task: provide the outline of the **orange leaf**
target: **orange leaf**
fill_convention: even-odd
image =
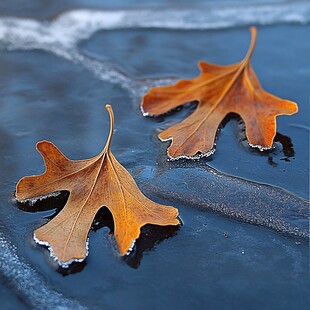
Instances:
[[[255,74],[250,62],[256,41],[256,28],[251,26],[250,30],[252,37],[251,43],[246,56],[241,62],[227,66],[223,66],[202,62],[198,63],[202,74],[191,80],[181,80],[174,85],[152,88],[142,99],[142,110],[145,115],[160,115],[188,102],[199,101],[196,109],[190,116],[180,123],[165,130],[159,134],[159,139],[163,141],[171,140],[172,142],[168,150],[169,157],[173,159],[208,156],[214,153],[214,143],[218,127],[227,114],[236,113],[240,115],[245,123],[247,140],[251,146],[260,148],[261,150],[271,148],[276,132],[276,116],[284,114],[289,115],[296,113],[298,109],[297,104],[291,101],[278,98],[263,90]]]
[[[53,143],[44,141],[38,143],[37,148],[45,162],[46,170],[42,175],[24,177],[18,183],[16,189],[16,197],[19,201],[48,194],[52,192],[65,190],[71,193],[65,206],[59,214],[49,222],[36,230],[34,234],[35,239],[38,243],[48,245],[54,258],[64,267],[74,261],[82,261],[87,255],[86,247],[88,234],[96,214],[101,207],[105,206],[111,211],[114,221],[114,231],[117,244],[121,255],[125,255],[132,247],[133,243],[140,235],[140,228],[146,224],[165,225],[178,225],[178,212],[175,208],[157,204],[144,196],[138,188],[134,180],[128,172],[115,158],[109,149],[113,133],[114,123],[114,118],[111,106],[107,105],[111,123],[109,137],[103,150],[95,157],[84,160],[71,160],[65,157]]]

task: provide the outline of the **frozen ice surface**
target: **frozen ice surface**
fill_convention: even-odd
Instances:
[[[220,6],[208,4],[204,10],[194,7],[157,9],[153,8],[108,10],[70,9],[47,20],[0,16],[0,90],[1,102],[0,125],[1,169],[0,218],[4,224],[0,237],[0,273],[23,300],[33,308],[82,308],[84,304],[91,309],[118,309],[124,306],[131,309],[144,308],[176,307],[186,309],[202,306],[212,308],[309,308],[308,247],[308,202],[299,196],[307,198],[307,155],[309,84],[309,70],[304,60],[309,53],[309,44],[304,39],[309,31],[310,3],[306,1],[245,2],[241,5],[227,1]],[[108,102],[114,106],[116,129],[112,144],[112,151],[118,159],[134,176],[141,190],[154,201],[178,207],[184,225],[176,232],[169,228],[147,227],[135,244],[135,251],[122,260],[112,248],[109,229],[91,230],[89,237],[90,254],[82,263],[72,264],[65,270],[55,267],[47,250],[32,241],[33,231],[60,210],[61,206],[40,210],[41,203],[35,203],[35,213],[19,210],[8,198],[14,190],[16,181],[24,175],[43,172],[43,164],[35,149],[35,142],[44,138],[51,140],[70,158],[81,159],[96,154],[105,140],[108,121],[102,107]],[[247,47],[248,28],[253,22],[259,26],[259,40],[252,63],[267,91],[298,101],[301,113],[290,118],[279,117],[278,128],[282,135],[290,138],[294,149],[290,158],[279,148],[257,153],[239,140],[239,129],[232,119],[220,132],[215,155],[197,161],[180,160],[167,162],[166,145],[158,140],[157,133],[191,112],[186,108],[168,117],[146,120],[139,111],[140,98],[150,87],[174,83],[177,78],[197,75],[196,61],[203,59],[225,64],[240,59]],[[132,67],[135,61],[142,66],[136,70]],[[151,72],[160,67],[154,79]],[[55,202],[60,196],[47,198]]]

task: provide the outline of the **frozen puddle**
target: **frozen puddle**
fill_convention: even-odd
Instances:
[[[197,299],[209,298],[220,290],[211,280],[222,277],[215,273],[227,267],[227,288],[223,281],[220,288],[231,290],[231,283],[244,283],[252,276],[257,279],[255,272],[264,273],[267,265],[267,274],[278,274],[284,270],[291,276],[285,285],[296,284],[290,291],[296,295],[303,290],[302,281],[297,281],[299,266],[301,274],[305,274],[303,250],[306,246],[295,247],[295,240],[309,237],[308,217],[309,207],[307,201],[282,189],[233,177],[205,167],[203,162],[189,173],[191,163],[171,162],[157,158],[150,162],[135,176],[143,192],[150,197],[154,196],[186,206],[183,210],[188,217],[178,236],[170,243],[165,241],[159,251],[154,250],[141,269],[135,270],[123,266],[111,251],[111,245],[102,237],[105,233],[91,235],[90,243],[92,256],[87,259],[87,270],[64,279],[45,261],[46,270],[34,271],[36,264],[30,254],[33,249],[21,252],[25,258],[18,255],[23,246],[30,246],[20,237],[17,250],[4,233],[0,232],[0,272],[17,294],[34,309],[84,309],[83,305],[66,297],[80,289],[82,283],[92,283],[77,298],[90,304],[103,301],[113,308],[113,303],[126,300],[129,308],[138,308],[137,300],[153,306],[155,299],[149,300],[150,292],[145,283],[151,279],[153,287],[165,289],[165,285],[179,294],[183,284],[190,297],[192,286],[188,285],[194,277],[200,287],[208,287],[209,296],[205,291]],[[203,8],[171,9],[112,10],[108,11],[83,9],[67,11],[48,21],[40,21],[33,19],[9,17],[0,17],[0,49],[6,51],[32,51],[39,50],[52,54],[86,70],[97,79],[122,86],[137,101],[150,87],[172,83],[176,80],[162,78],[137,80],[116,69],[113,63],[98,60],[82,53],[78,45],[81,41],[90,38],[96,31],[119,29],[149,29],[198,30],[221,29],[251,25],[306,24],[310,21],[310,1],[278,2],[271,4],[265,3],[209,5]],[[255,226],[237,223],[238,230],[253,231],[251,238],[229,232],[229,238],[224,238],[222,231],[226,231],[230,223],[222,215],[206,228],[195,221],[198,211],[204,222],[208,220],[208,210],[240,221],[270,228],[294,238],[282,238],[280,234],[272,233],[272,240],[266,237],[271,230],[259,228],[260,238],[255,230]],[[42,215],[38,214],[27,214],[27,230],[43,222]],[[133,162],[125,149],[118,149],[121,159],[133,170]],[[274,276],[266,285],[279,291],[291,288],[277,283]],[[150,158],[155,147],[148,139],[143,145],[146,157]],[[239,292],[238,298],[255,293],[253,289],[242,290],[242,285],[236,285],[235,290]],[[122,101],[124,114],[130,118],[133,108]],[[174,301],[173,305],[188,305],[189,297],[184,300]],[[230,274],[230,270],[242,270],[238,275],[239,282]],[[281,298],[275,293],[268,302],[280,302]],[[10,156],[19,150],[17,141],[15,148],[7,151]],[[13,89],[12,93],[25,97],[27,93]],[[14,130],[10,127],[7,140],[12,140]],[[265,247],[274,253],[266,259]],[[22,211],[10,212],[10,220]],[[33,158],[25,156],[27,165],[32,163]],[[26,231],[16,230],[17,239]],[[38,200],[27,200],[23,202],[32,205]],[[2,208],[14,207],[5,201]],[[5,185],[13,192],[13,185],[9,182]],[[191,231],[200,231],[191,239]],[[175,277],[183,278],[176,286]],[[190,265],[195,255],[198,263]],[[71,262],[64,263],[59,266],[66,268]],[[35,238],[36,243],[50,246]],[[269,242],[280,243],[279,249]],[[76,108],[67,101],[68,109]],[[83,132],[82,127],[80,131],[74,132],[77,136]],[[94,129],[101,122],[94,122]],[[238,242],[230,244],[234,237]],[[53,287],[57,287],[63,294],[56,291]],[[43,63],[49,66],[48,58]],[[242,268],[252,264],[253,268]],[[216,229],[221,230],[218,237]],[[73,103],[74,97],[68,96]],[[291,265],[283,261],[292,261]],[[213,225],[217,229],[208,228]],[[277,262],[277,255],[281,256]],[[196,291],[191,295],[200,293]]]

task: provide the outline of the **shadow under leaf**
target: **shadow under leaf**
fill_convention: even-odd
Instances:
[[[54,214],[48,217],[48,218],[52,219],[54,217],[62,210],[66,203],[69,197],[69,192],[67,191],[59,191],[61,192],[57,192],[50,196],[41,199],[40,197],[32,199],[28,199],[22,202],[16,200],[16,206],[21,210],[26,212],[30,212],[32,213],[46,211],[55,210]]]
[[[136,241],[135,246],[132,252],[128,256],[124,256],[123,259],[131,268],[137,269],[140,265],[142,259],[145,252],[154,249],[156,246],[158,244],[165,240],[177,235],[180,228],[179,226],[164,226],[150,225],[146,225],[142,227],[140,237]]]
[[[282,143],[281,144],[283,148],[282,151],[285,156],[286,157],[281,160],[284,160],[289,161],[289,158],[291,158],[295,156],[295,152],[291,138],[288,137],[277,132],[275,137],[274,140],[276,142]]]
[[[231,120],[235,120],[235,134],[243,148],[252,153],[257,155],[264,156],[268,156],[268,163],[273,166],[276,166],[273,160],[272,155],[276,155],[282,152],[285,157],[280,159],[283,160],[288,161],[295,156],[295,152],[293,144],[291,138],[280,133],[277,131],[274,140],[273,148],[266,150],[261,151],[257,148],[250,147],[245,133],[245,124],[241,117],[233,113],[229,113],[226,117],[222,123],[223,127]],[[281,146],[277,145],[280,144]]]
[[[59,266],[57,270],[57,272],[64,276],[72,275],[80,272],[85,268],[87,264],[86,260],[85,260],[81,262],[75,262],[71,264],[70,265],[68,268],[63,268]]]

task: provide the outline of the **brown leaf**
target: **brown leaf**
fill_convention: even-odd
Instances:
[[[246,56],[241,62],[227,66],[223,66],[202,62],[198,63],[202,74],[191,80],[181,80],[174,85],[152,88],[144,97],[142,101],[142,110],[145,115],[160,115],[188,102],[199,101],[196,109],[190,116],[180,123],[165,130],[158,135],[161,141],[171,140],[172,142],[168,150],[168,154],[171,159],[208,156],[214,152],[214,143],[218,127],[227,114],[236,113],[240,115],[245,123],[246,129],[246,134],[249,144],[254,147],[259,147],[261,150],[271,148],[276,132],[276,116],[284,114],[289,115],[296,113],[298,109],[297,104],[291,101],[278,98],[263,90],[255,74],[250,62],[256,41],[256,28],[250,27],[252,38],[251,43]]]
[[[114,231],[120,254],[124,255],[130,250],[135,239],[139,237],[141,227],[148,223],[158,225],[178,225],[178,210],[172,207],[160,205],[148,199],[141,193],[132,177],[126,170],[115,158],[110,150],[110,146],[114,125],[113,109],[107,104],[106,108],[109,113],[111,122],[109,135],[106,145],[100,154],[92,158],[84,160],[71,160],[65,157],[53,143],[46,141],[38,142],[37,147],[45,162],[46,170],[42,175],[24,177],[18,183],[16,189],[16,197],[19,201],[48,194],[52,192],[65,190],[70,192],[69,198],[64,208],[55,218],[35,231],[34,237],[38,243],[48,245],[54,258],[64,267],[74,261],[82,261],[87,255],[86,245],[88,234],[96,214],[101,207],[105,206],[111,211],[114,221]]]

